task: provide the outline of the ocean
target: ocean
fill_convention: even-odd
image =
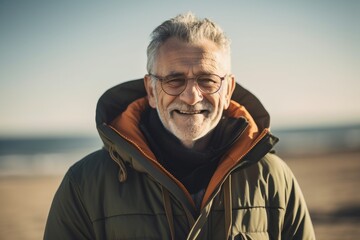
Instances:
[[[101,148],[102,144],[100,138],[95,137],[39,137],[33,138],[29,137],[23,138],[0,138],[0,176],[19,175],[63,175],[71,165],[85,156]],[[338,152],[360,151],[360,125],[349,125],[351,126],[328,127],[295,128],[289,129],[274,129],[272,133],[281,139],[274,149],[279,155],[289,157],[295,157],[312,155],[327,154]]]
[[[35,138],[27,137],[25,138],[0,138],[0,176],[9,175],[63,175],[71,165],[85,156],[101,148],[102,144],[101,140],[97,137],[37,137]]]

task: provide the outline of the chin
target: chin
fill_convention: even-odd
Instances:
[[[168,131],[169,131],[182,142],[184,143],[185,142],[189,143],[190,142],[194,142],[202,138],[208,134],[213,129],[209,127],[211,126],[204,126],[204,122],[202,126],[196,125],[190,125],[187,127],[181,127],[179,128],[174,122],[170,122],[168,126]]]

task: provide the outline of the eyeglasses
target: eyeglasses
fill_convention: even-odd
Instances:
[[[193,79],[197,86],[200,91],[205,94],[213,94],[217,92],[221,88],[222,82],[226,77],[227,75],[221,77],[215,74],[204,74],[196,76],[193,78],[187,78],[182,75],[171,75],[164,77],[160,77],[149,73],[149,76],[153,77],[161,82],[161,86],[163,91],[169,95],[176,96],[180,95],[185,90],[187,86],[188,80]]]

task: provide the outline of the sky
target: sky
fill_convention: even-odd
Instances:
[[[360,1],[321,0],[317,1],[248,1],[234,0],[212,1],[156,1],[78,1],[0,0],[0,136],[86,135],[96,134],[95,111],[97,100],[107,89],[122,82],[143,77],[146,72],[146,49],[151,31],[164,21],[179,14],[191,11],[199,17],[211,19],[220,25],[232,42],[232,70],[238,82],[257,96],[270,113],[272,128],[306,127],[311,126],[331,126],[360,123]]]

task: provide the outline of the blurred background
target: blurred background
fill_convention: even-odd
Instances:
[[[281,139],[276,149],[278,153],[291,167],[300,183],[312,215],[318,239],[353,239],[360,234],[360,193],[357,186],[360,179],[360,14],[360,1],[353,0],[343,1],[242,1],[236,0],[210,1],[102,1],[20,1],[0,0],[0,217],[0,239],[40,239],[52,197],[68,167],[89,153],[101,147],[95,125],[95,111],[97,100],[108,88],[125,81],[143,77],[146,72],[146,49],[151,31],[162,22],[180,13],[191,11],[200,17],[207,17],[218,23],[232,40],[232,68],[238,82],[255,94],[263,103],[272,117],[272,132]]]

